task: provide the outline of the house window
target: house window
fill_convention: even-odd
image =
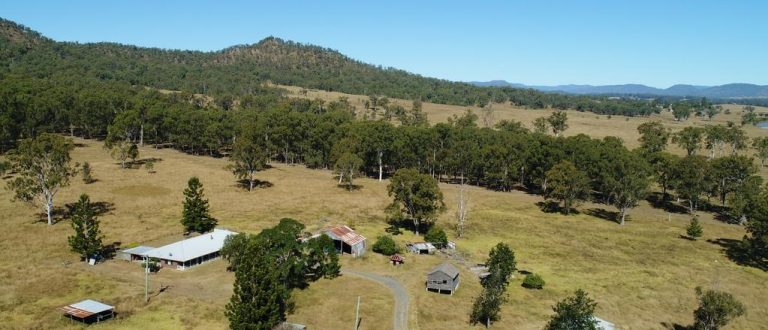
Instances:
[[[443,284],[447,284],[447,280],[443,280],[442,283]]]

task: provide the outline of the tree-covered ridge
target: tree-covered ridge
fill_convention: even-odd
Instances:
[[[365,95],[377,95],[455,105],[483,105],[491,101],[512,103],[524,107],[570,109],[601,113],[631,115],[645,115],[659,111],[654,103],[642,100],[614,100],[602,97],[572,96],[544,93],[533,90],[504,87],[480,87],[469,84],[425,77],[401,70],[368,64],[350,58],[334,50],[270,37],[255,44],[234,46],[219,51],[209,52],[148,48],[112,43],[80,43],[52,41],[27,28],[12,22],[0,19],[0,75],[6,75],[60,80],[75,79],[95,79],[99,81],[110,81],[219,97],[239,97],[263,93],[265,82]]]

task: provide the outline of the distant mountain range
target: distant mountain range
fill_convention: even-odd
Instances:
[[[469,82],[477,86],[513,87],[518,88],[529,88],[541,91],[583,95],[587,94],[592,95],[608,94],[613,95],[649,95],[691,97],[704,97],[716,99],[741,98],[768,98],[768,85],[760,85],[741,83],[735,83],[716,86],[701,86],[678,84],[665,89],[656,88],[638,84],[606,85],[601,86],[585,85],[532,86],[521,84],[508,82],[504,80],[494,80],[485,82]]]

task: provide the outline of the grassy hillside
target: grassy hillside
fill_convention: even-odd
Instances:
[[[529,291],[520,287],[521,275],[512,281],[499,328],[540,329],[551,314],[550,306],[577,288],[586,289],[599,303],[597,315],[628,329],[662,328],[664,324],[690,324],[696,303],[693,287],[700,285],[729,291],[748,306],[750,313],[734,322],[731,329],[760,329],[768,318],[768,302],[765,294],[768,272],[738,266],[725,257],[719,241],[743,237],[744,228],[713,221],[711,215],[703,214],[704,237],[694,242],[680,238],[689,217],[684,214],[669,214],[644,204],[632,212],[626,226],[622,227],[593,215],[615,211],[599,204],[586,204],[579,208],[580,214],[570,217],[543,212],[535,205],[542,197],[521,192],[496,192],[474,187],[471,191],[471,211],[466,237],[458,241],[458,250],[466,262],[456,261],[464,281],[456,295],[450,296],[425,292],[422,285],[426,271],[447,259],[441,256],[408,256],[405,266],[394,268],[388,265],[385,258],[372,253],[358,260],[343,258],[344,267],[389,274],[405,284],[411,297],[410,325],[415,329],[466,329],[469,309],[481,286],[464,265],[483,261],[491,245],[503,240],[515,249],[520,269],[542,274],[548,284],[543,291]],[[271,185],[250,193],[238,188],[223,159],[187,155],[168,149],[141,148],[142,158],[159,158],[154,175],[142,169],[120,170],[98,141],[76,140],[82,145],[74,151],[74,161],[90,161],[97,181],[87,186],[76,180],[58,196],[57,207],[74,201],[79,193],[88,193],[92,200],[109,204],[110,210],[101,216],[106,243],[137,244],[159,244],[181,238],[180,214],[183,188],[189,176],[196,175],[202,180],[214,214],[222,227],[250,233],[275,224],[280,217],[293,217],[305,223],[310,230],[331,223],[348,223],[371,239],[382,233],[386,225],[383,210],[388,201],[384,183],[361,178],[362,190],[351,192],[337,188],[331,172],[277,164],[257,176]],[[217,261],[183,272],[167,269],[152,277],[153,297],[149,305],[143,305],[143,275],[138,265],[120,261],[111,261],[94,267],[81,264],[65,243],[71,231],[67,220],[50,227],[39,221],[39,211],[10,201],[10,193],[4,189],[0,193],[0,212],[5,215],[5,234],[0,246],[7,256],[25,256],[5,259],[0,265],[0,322],[22,328],[61,328],[67,326],[54,308],[84,298],[99,299],[118,306],[119,321],[103,325],[110,328],[225,328],[228,324],[222,313],[231,291],[232,274],[225,272],[225,263]],[[297,309],[288,319],[322,329],[348,326],[353,316],[352,301],[362,295],[363,328],[374,329],[391,321],[392,302],[385,288],[356,278],[343,278],[318,282],[294,295]],[[448,208],[437,223],[451,230],[456,201],[456,185],[441,184]],[[408,232],[396,238],[399,242],[420,240]],[[337,318],[322,314],[328,311],[340,314]],[[156,293],[160,285],[169,286],[163,293]]]

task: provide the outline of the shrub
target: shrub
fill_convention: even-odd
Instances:
[[[546,326],[544,330],[561,330],[584,329],[596,329],[596,321],[594,317],[594,311],[597,304],[593,299],[589,298],[587,293],[580,289],[578,289],[573,296],[569,296],[552,307],[555,313]]]
[[[545,284],[545,282],[541,276],[537,274],[528,274],[524,279],[522,286],[526,288],[533,289],[542,289]]]
[[[445,232],[442,228],[436,226],[432,226],[427,232],[424,237],[426,242],[439,244],[442,248],[446,246],[448,242],[447,236]]]
[[[86,184],[90,184],[90,183],[94,182],[94,180],[92,176],[92,169],[89,163],[87,161],[83,163],[81,170],[83,182]]]
[[[694,317],[695,321],[693,329],[718,329],[723,327],[732,320],[745,314],[746,308],[743,304],[734,298],[730,293],[712,290],[703,291],[700,286],[696,290],[699,302],[699,307],[694,312]]]
[[[691,220],[688,227],[686,231],[688,236],[692,239],[697,239],[697,238],[702,236],[703,232],[703,230],[698,220],[698,216],[694,216]]]
[[[393,255],[400,252],[400,249],[397,244],[392,238],[391,236],[387,235],[382,235],[377,237],[377,241],[375,243],[372,248],[374,252],[389,256]]]
[[[144,165],[145,169],[151,174],[151,173],[155,173],[154,166],[154,160],[147,160]]]

